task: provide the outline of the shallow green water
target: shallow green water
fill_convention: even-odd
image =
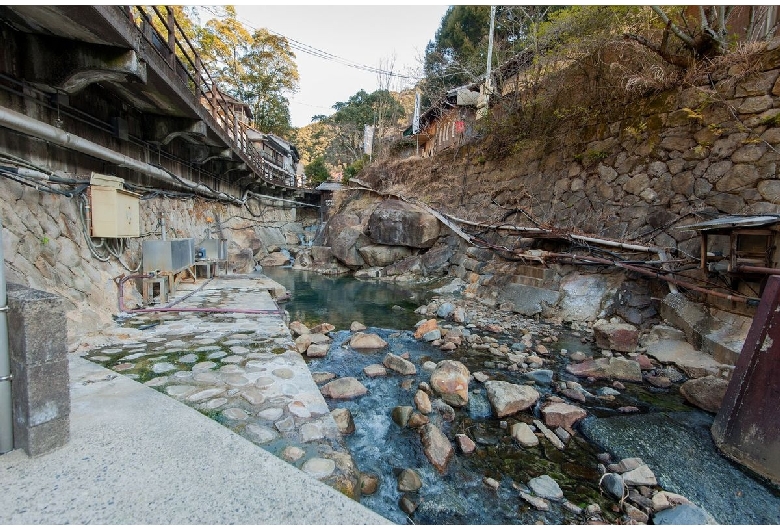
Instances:
[[[280,305],[289,313],[291,321],[300,321],[308,325],[312,325],[327,322],[339,329],[349,329],[351,323],[356,320],[367,325],[391,329],[411,329],[420,318],[413,310],[427,302],[429,286],[412,286],[374,280],[358,280],[350,276],[326,276],[311,272],[289,268],[268,268],[263,269],[263,274],[283,285],[294,294],[291,300]]]

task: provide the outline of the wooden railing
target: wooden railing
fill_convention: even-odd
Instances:
[[[247,136],[247,126],[233,109],[225,100],[217,84],[204,65],[198,52],[169,8],[153,6],[126,6],[125,13],[138,29],[142,37],[160,56],[180,80],[195,97],[196,103],[206,109],[213,120],[212,125],[228,139],[231,148],[237,152],[257,176],[272,183],[295,187],[295,176],[269,165]]]

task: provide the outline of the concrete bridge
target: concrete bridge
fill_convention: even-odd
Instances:
[[[318,191],[296,186],[294,177],[266,160],[247,136],[247,125],[229,97],[224,97],[170,11],[153,7],[69,5],[57,6],[0,6],[0,105],[0,166],[9,167],[9,157],[17,157],[52,172],[111,174],[137,186],[190,193],[240,204],[249,193],[307,204],[319,203]]]

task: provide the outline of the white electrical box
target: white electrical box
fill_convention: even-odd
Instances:
[[[123,179],[93,173],[91,183],[89,197],[91,225],[91,237],[113,238],[140,237],[140,195],[123,189]]]

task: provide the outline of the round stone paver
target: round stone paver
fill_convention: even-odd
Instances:
[[[273,375],[282,379],[290,379],[294,377],[294,372],[288,368],[279,368],[272,371]]]
[[[229,401],[225,398],[219,397],[221,398],[216,398],[208,401],[197,406],[201,409],[208,410],[213,410],[223,406]]]
[[[290,383],[286,383],[281,386],[281,392],[285,395],[290,396],[294,396],[299,393],[300,389],[295,385]]]
[[[143,384],[147,385],[145,386],[154,387],[161,386],[167,383],[168,381],[168,377],[166,376],[161,376],[152,379]]]
[[[165,392],[169,395],[176,398],[181,398],[198,389],[196,387],[189,385],[173,385],[166,388]]]
[[[251,360],[246,363],[244,367],[247,372],[259,372],[267,370],[265,367],[266,363],[261,361],[255,360]]]
[[[239,374],[226,374],[228,375],[223,375],[222,380],[227,384],[232,387],[242,387],[248,385],[250,381],[245,377]]]
[[[207,362],[196,363],[192,368],[192,372],[203,372],[211,370],[217,366],[215,362],[205,361]]]
[[[277,438],[277,433],[273,430],[267,427],[261,425],[255,424],[250,424],[246,426],[246,432],[250,435],[252,439],[261,444],[270,442]]]
[[[258,417],[270,421],[275,421],[282,417],[284,412],[282,408],[273,407],[261,411],[258,413]]]
[[[213,372],[208,371],[206,372],[198,372],[193,374],[193,380],[200,383],[213,384],[218,383],[221,379],[219,375]]]
[[[307,418],[311,417],[311,413],[303,402],[299,401],[294,401],[288,405],[288,409],[290,413],[300,418]]]
[[[273,378],[269,377],[259,377],[255,382],[255,386],[261,388],[269,386],[273,384],[275,380]]]
[[[307,423],[300,428],[301,441],[305,443],[306,442],[323,439],[325,437],[322,431],[321,425],[317,423]]]
[[[188,371],[179,371],[174,374],[171,377],[175,379],[181,381],[186,380],[190,380],[194,377],[193,376],[192,372]]]
[[[187,354],[179,358],[179,362],[190,364],[196,363],[198,358],[197,355],[193,354]]]
[[[116,354],[122,352],[122,349],[118,348],[108,348],[103,350],[102,349],[102,353],[107,355],[111,355]]]
[[[230,348],[231,350],[234,354],[243,355],[249,352],[249,348],[242,346],[234,346]]]
[[[194,402],[202,401],[216,397],[217,397],[225,393],[225,389],[220,387],[219,387],[202,390],[190,395],[185,398],[189,401]]]
[[[299,447],[293,446],[287,446],[284,450],[282,455],[284,459],[291,462],[295,462],[301,458],[305,455],[305,451]]]
[[[235,407],[229,408],[222,411],[222,414],[227,418],[231,420],[239,421],[243,421],[249,418],[249,414],[242,409]]]
[[[219,350],[220,351],[215,351],[212,353],[208,355],[208,359],[216,360],[217,359],[221,359],[227,356],[227,355],[228,354],[223,351]]]
[[[104,355],[97,355],[89,357],[90,360],[96,362],[101,362],[110,361],[111,359],[112,358]]]
[[[322,479],[328,477],[335,471],[336,465],[334,461],[329,459],[314,457],[303,464],[302,469],[309,474],[318,479]]]
[[[244,357],[239,355],[229,355],[231,356],[222,357],[221,362],[226,363],[238,363],[244,360]]]
[[[152,371],[156,374],[161,374],[177,370],[177,367],[173,364],[169,362],[163,362],[159,363],[155,363],[152,367]]]

